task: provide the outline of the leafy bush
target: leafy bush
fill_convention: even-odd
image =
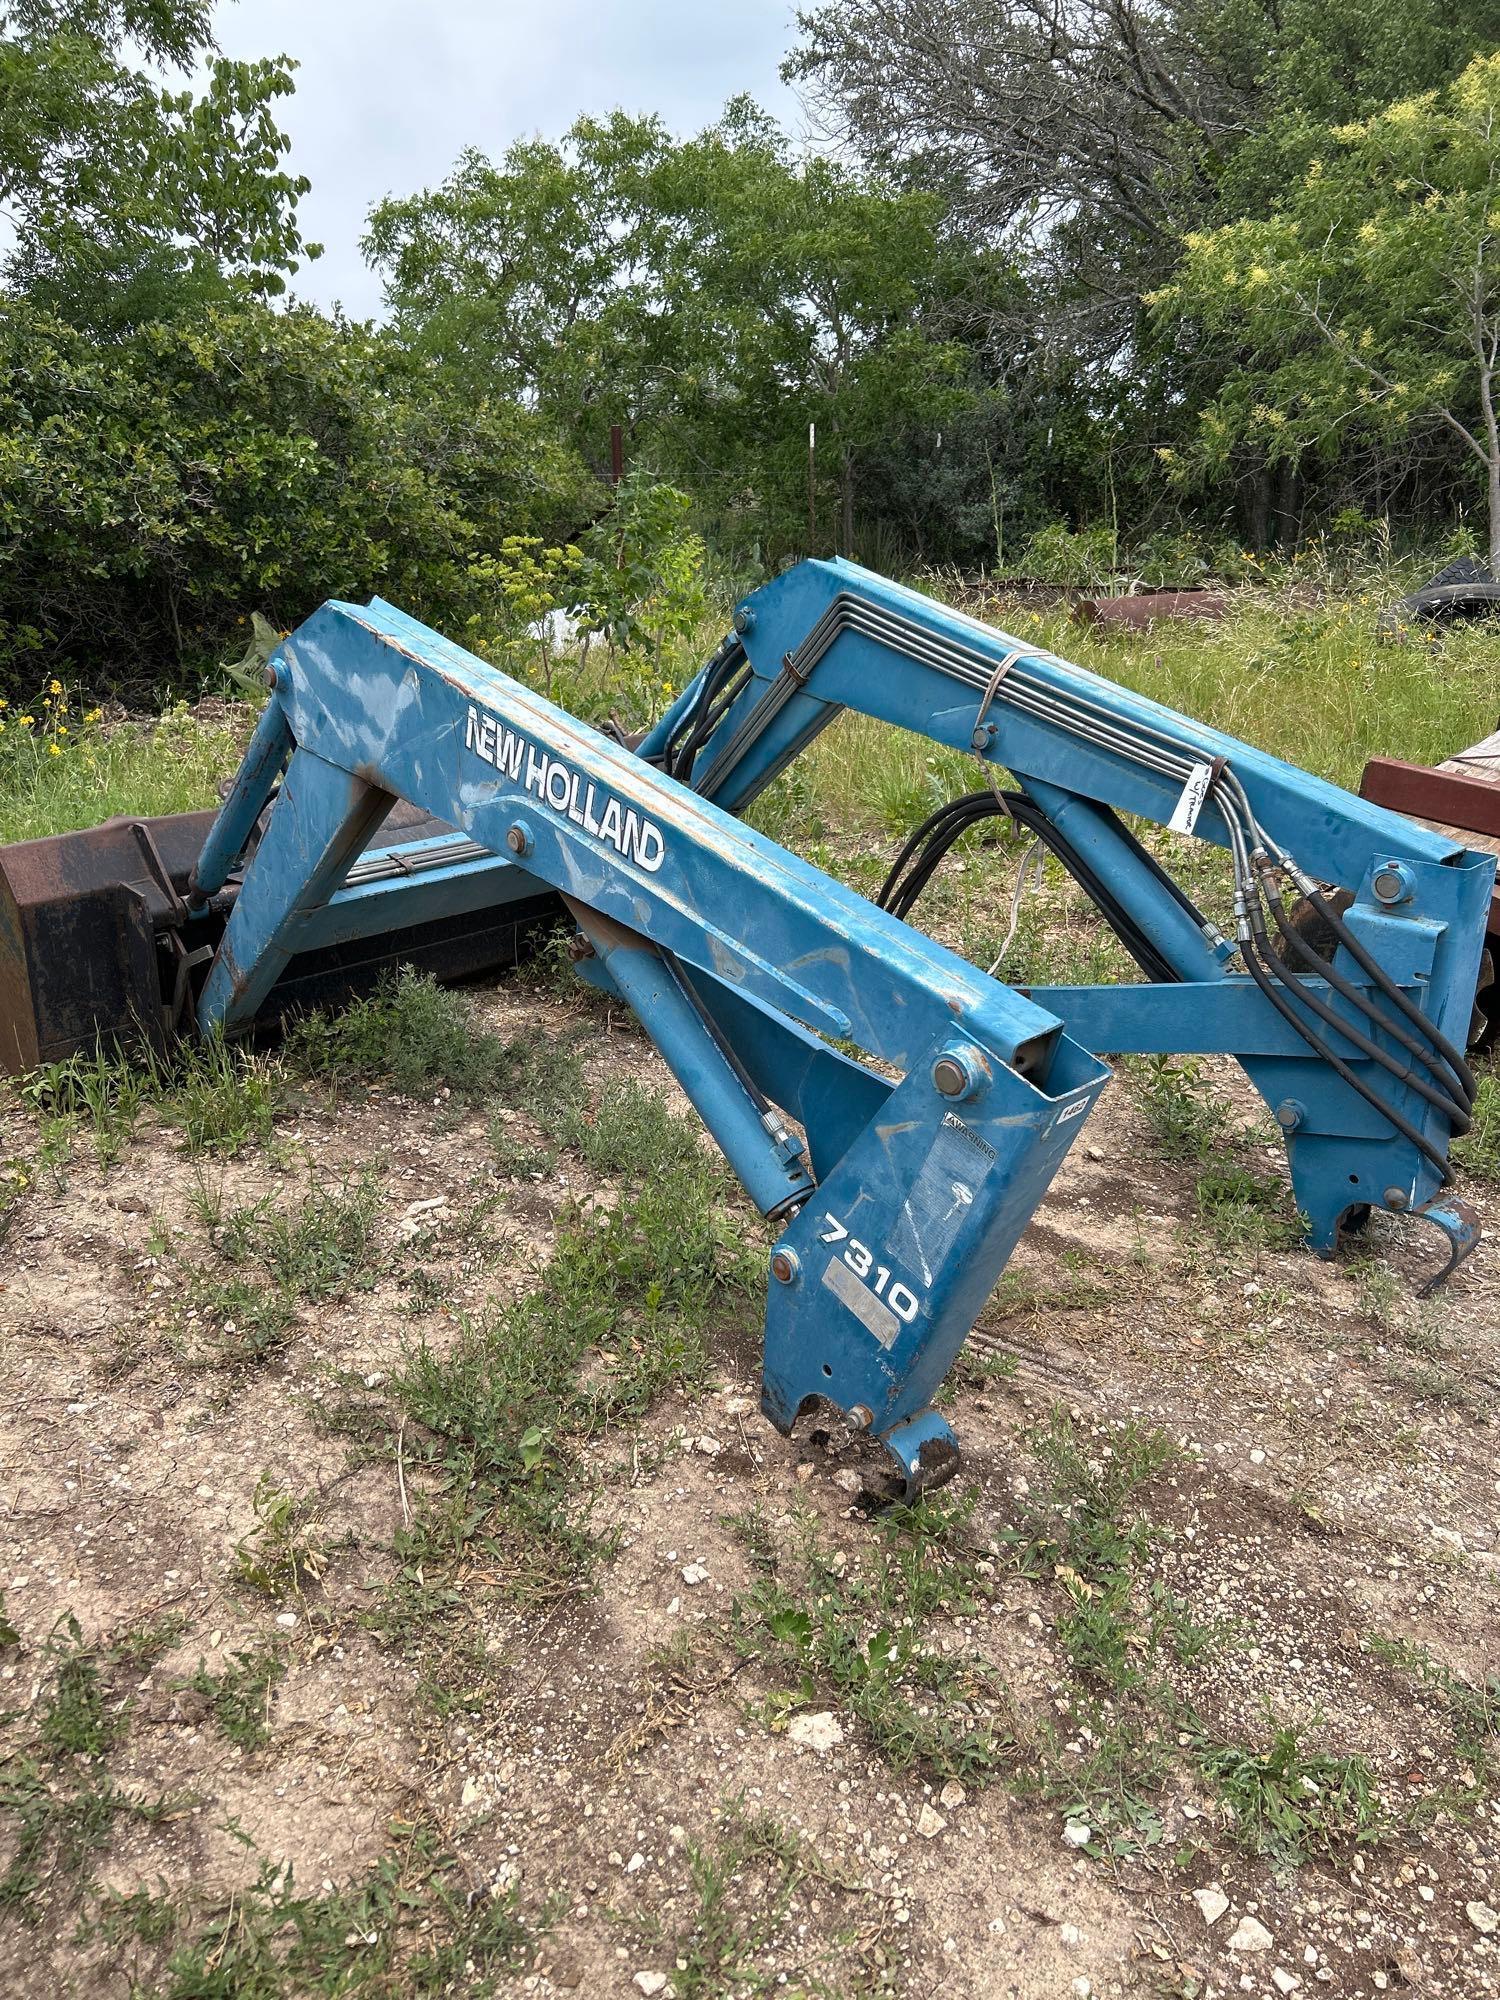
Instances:
[[[285,628],[328,597],[390,596],[416,615],[460,631],[490,589],[480,558],[519,532],[557,533],[583,509],[589,480],[527,409],[463,396],[379,331],[324,319],[306,308],[277,313],[251,302],[216,304],[170,323],[144,324],[120,339],[97,338],[14,299],[0,307],[0,688],[13,694],[51,675],[139,695],[190,677],[223,653],[251,608]]]
[[[1075,531],[1057,522],[1032,535],[1019,564],[1021,572],[1037,581],[1068,586],[1101,586],[1110,578],[1116,567],[1117,553],[1115,532],[1100,525]]]

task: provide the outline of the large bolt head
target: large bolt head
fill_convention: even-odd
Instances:
[[[974,1086],[974,1074],[962,1056],[945,1055],[932,1064],[932,1086],[941,1098],[966,1098]]]
[[[772,1256],[770,1268],[773,1277],[779,1282],[789,1284],[797,1278],[800,1268],[800,1262],[795,1252],[788,1249],[778,1249]]]

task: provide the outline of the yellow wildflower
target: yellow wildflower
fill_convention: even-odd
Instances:
[[[61,755],[61,750],[55,742],[48,745],[48,749],[49,755],[56,757]]]

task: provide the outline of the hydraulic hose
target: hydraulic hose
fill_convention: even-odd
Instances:
[[[1333,990],[1361,1010],[1374,1025],[1386,1032],[1426,1069],[1440,1087],[1446,1083],[1445,1075],[1440,1074],[1432,1050],[1423,1047],[1419,1039],[1372,1004],[1369,996],[1345,978],[1332,963],[1322,958],[1289,920],[1280,894],[1269,892],[1266,898],[1278,929],[1290,950],[1311,974],[1323,978]],[[1472,1099],[1461,1091],[1455,1101],[1445,1089],[1442,1096],[1464,1120],[1460,1130],[1469,1130],[1468,1112],[1472,1110]],[[1440,1098],[1408,1073],[1402,1077],[1441,1108]],[[1400,1074],[1387,1060],[1393,1074]]]
[[[1307,1025],[1261,964],[1252,941],[1247,936],[1239,940],[1240,955],[1255,983],[1275,1009],[1323,1061],[1425,1158],[1437,1173],[1442,1185],[1450,1184],[1452,1176],[1445,1157],[1417,1128],[1361,1079],[1354,1070],[1327,1046],[1326,1041]]]

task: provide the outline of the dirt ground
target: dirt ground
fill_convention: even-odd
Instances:
[[[285,1891],[330,1897],[422,1839],[442,1847],[448,1895],[465,1911],[503,1903],[532,1938],[508,1972],[471,1955],[422,1988],[398,1967],[367,1990],[674,1996],[763,1992],[978,1996],[1487,1994],[1500,1988],[1500,1805],[1456,1720],[1458,1697],[1500,1670],[1500,1252],[1491,1238],[1431,1306],[1414,1295],[1438,1254],[1417,1225],[1382,1232],[1373,1253],[1326,1265],[1298,1250],[1217,1240],[1195,1208],[1193,1172],[1160,1161],[1135,1094],[1113,1084],[1027,1234],[948,1411],[960,1439],[964,1585],[928,1608],[922,1643],[959,1670],[980,1661],[1026,1754],[960,1780],[894,1755],[840,1683],[801,1684],[785,1648],[735,1644],[776,1553],[816,1545],[823,1577],[865,1574],[891,1544],[840,1455],[816,1438],[782,1439],[758,1413],[758,1307],[715,1326],[714,1387],[589,1440],[578,1467],[618,1543],[585,1587],[517,1602],[474,1550],[450,1575],[470,1649],[462,1682],[435,1692],[430,1655],[372,1616],[399,1565],[401,1536],[435,1475],[385,1396],[412,1343],[450,1341],[457,1315],[513,1292],[567,1204],[611,1188],[565,1151],[543,1171],[495,1149],[493,1112],[369,1091],[288,1099],[271,1142],[209,1166],[215,1199],[283,1204],[352,1167],[372,1169],[378,1202],[365,1288],[300,1307],[288,1339],[255,1364],[210,1367],[183,1334],[184,1274],[203,1241],[204,1164],[150,1115],[107,1171],[84,1141],[22,1195],[0,1258],[0,1586],[16,1642],[0,1652],[6,1771],[0,1864],[13,1863],[27,1785],[58,1794],[63,1765],[36,1750],[41,1707],[58,1702],[58,1660],[92,1647],[109,1780],[152,1813],[114,1812],[73,1867],[44,1845],[33,1886],[0,1908],[0,1990],[38,1996],[354,1989],[362,1932],[336,1924],[340,1972],[236,1985],[227,1946],[174,1960],[204,1921]],[[1163,1670],[1216,1741],[1265,1749],[1286,1723],[1325,1756],[1366,1759],[1376,1792],[1370,1815],[1289,1861],[1231,1813],[1182,1728],[1140,1765],[1102,1755],[1147,1712],[1121,1681],[1080,1704],[1067,1577],[1015,1559],[1040,1478],[1037,1436],[1053,1420],[1104,1461],[1127,1426],[1164,1431],[1177,1453],[1145,1489],[1157,1535],[1141,1568],[1213,1642]],[[585,1031],[591,1078],[623,1068],[671,1098],[675,1089],[637,1034],[533,989],[498,983],[471,998],[482,1025]],[[257,1589],[235,1550],[256,1539],[260,1483],[300,1496],[325,1553],[285,1588]],[[212,1689],[240,1655],[279,1663],[257,1698],[264,1741],[234,1741],[216,1721]],[[9,1105],[0,1156],[33,1149],[34,1120]]]

